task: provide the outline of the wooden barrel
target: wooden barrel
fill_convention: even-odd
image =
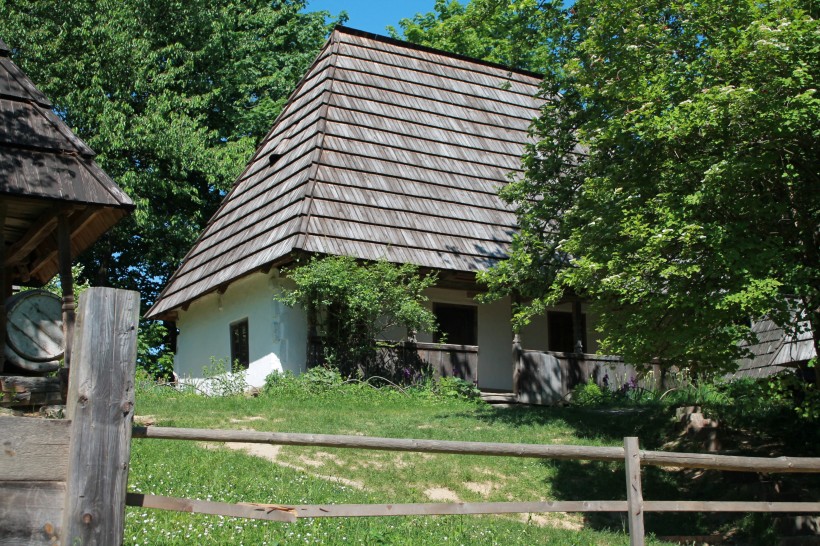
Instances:
[[[63,355],[64,347],[64,338],[62,328],[62,304],[60,298],[49,292],[42,290],[32,290],[18,293],[6,300],[7,320],[6,345],[5,355],[8,361],[26,370],[44,372],[56,370]]]

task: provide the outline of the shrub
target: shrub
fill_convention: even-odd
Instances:
[[[480,390],[471,382],[455,377],[442,377],[430,383],[432,392],[437,395],[454,398],[462,398],[472,400],[480,399]]]
[[[571,401],[575,405],[585,407],[600,405],[604,403],[606,399],[605,395],[601,388],[593,381],[579,384],[573,389]]]
[[[435,329],[435,320],[431,311],[424,306],[426,299],[421,292],[435,283],[436,275],[419,276],[418,267],[407,264],[397,265],[384,261],[360,263],[349,257],[333,256],[319,259],[313,258],[307,263],[285,272],[297,287],[280,295],[275,298],[289,306],[302,305],[307,312],[309,325],[319,337],[324,364],[337,369],[345,377],[365,378],[375,375],[388,375],[377,357],[375,339],[390,328],[398,326],[415,331],[431,331]]]

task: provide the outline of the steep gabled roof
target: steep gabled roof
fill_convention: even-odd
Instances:
[[[46,97],[11,59],[7,45],[0,40],[0,199],[4,207],[3,232],[6,247],[5,266],[13,271],[12,282],[45,282],[57,272],[57,250],[53,235],[59,214],[67,214],[71,231],[72,255],[76,255],[89,246],[133,207],[131,200],[95,163],[93,150],[74,134],[52,110],[52,105]]]
[[[505,256],[516,221],[510,208],[499,199],[497,192],[519,168],[531,120],[537,115],[540,102],[535,96],[541,79],[537,75],[341,27],[335,30],[244,171],[148,315],[156,318],[261,267],[266,267],[295,251],[380,259],[446,270],[469,272],[484,269]]]

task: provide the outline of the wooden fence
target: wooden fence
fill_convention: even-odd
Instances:
[[[131,426],[134,406],[133,384],[139,297],[135,292],[92,288],[83,295],[76,329],[73,365],[70,373],[67,420],[47,420],[17,417],[0,417],[0,428],[3,448],[0,452],[0,544],[115,544],[122,543],[125,505],[287,522],[301,518],[561,512],[625,512],[628,516],[631,545],[644,544],[643,513],[648,512],[769,512],[820,513],[820,502],[718,502],[643,500],[640,475],[641,465],[771,473],[820,472],[820,458],[762,458],[639,450],[638,438],[625,438],[623,447],[606,447],[465,442],[228,430],[210,430]],[[626,461],[626,500],[453,503],[292,505],[272,504],[233,504],[126,492],[131,438],[163,439],[365,449],[410,452],[482,455],[570,460]]]
[[[140,302],[139,293],[105,288],[91,288],[83,294],[74,333],[73,362],[69,376],[66,419],[55,420],[21,417],[0,417],[0,544],[50,544],[109,545],[123,542],[124,510],[134,403],[134,377],[136,358],[136,339]]]

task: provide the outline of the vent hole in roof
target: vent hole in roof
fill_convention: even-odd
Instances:
[[[269,165],[273,165],[279,161],[283,156],[283,154],[277,153],[271,153],[269,157]]]

